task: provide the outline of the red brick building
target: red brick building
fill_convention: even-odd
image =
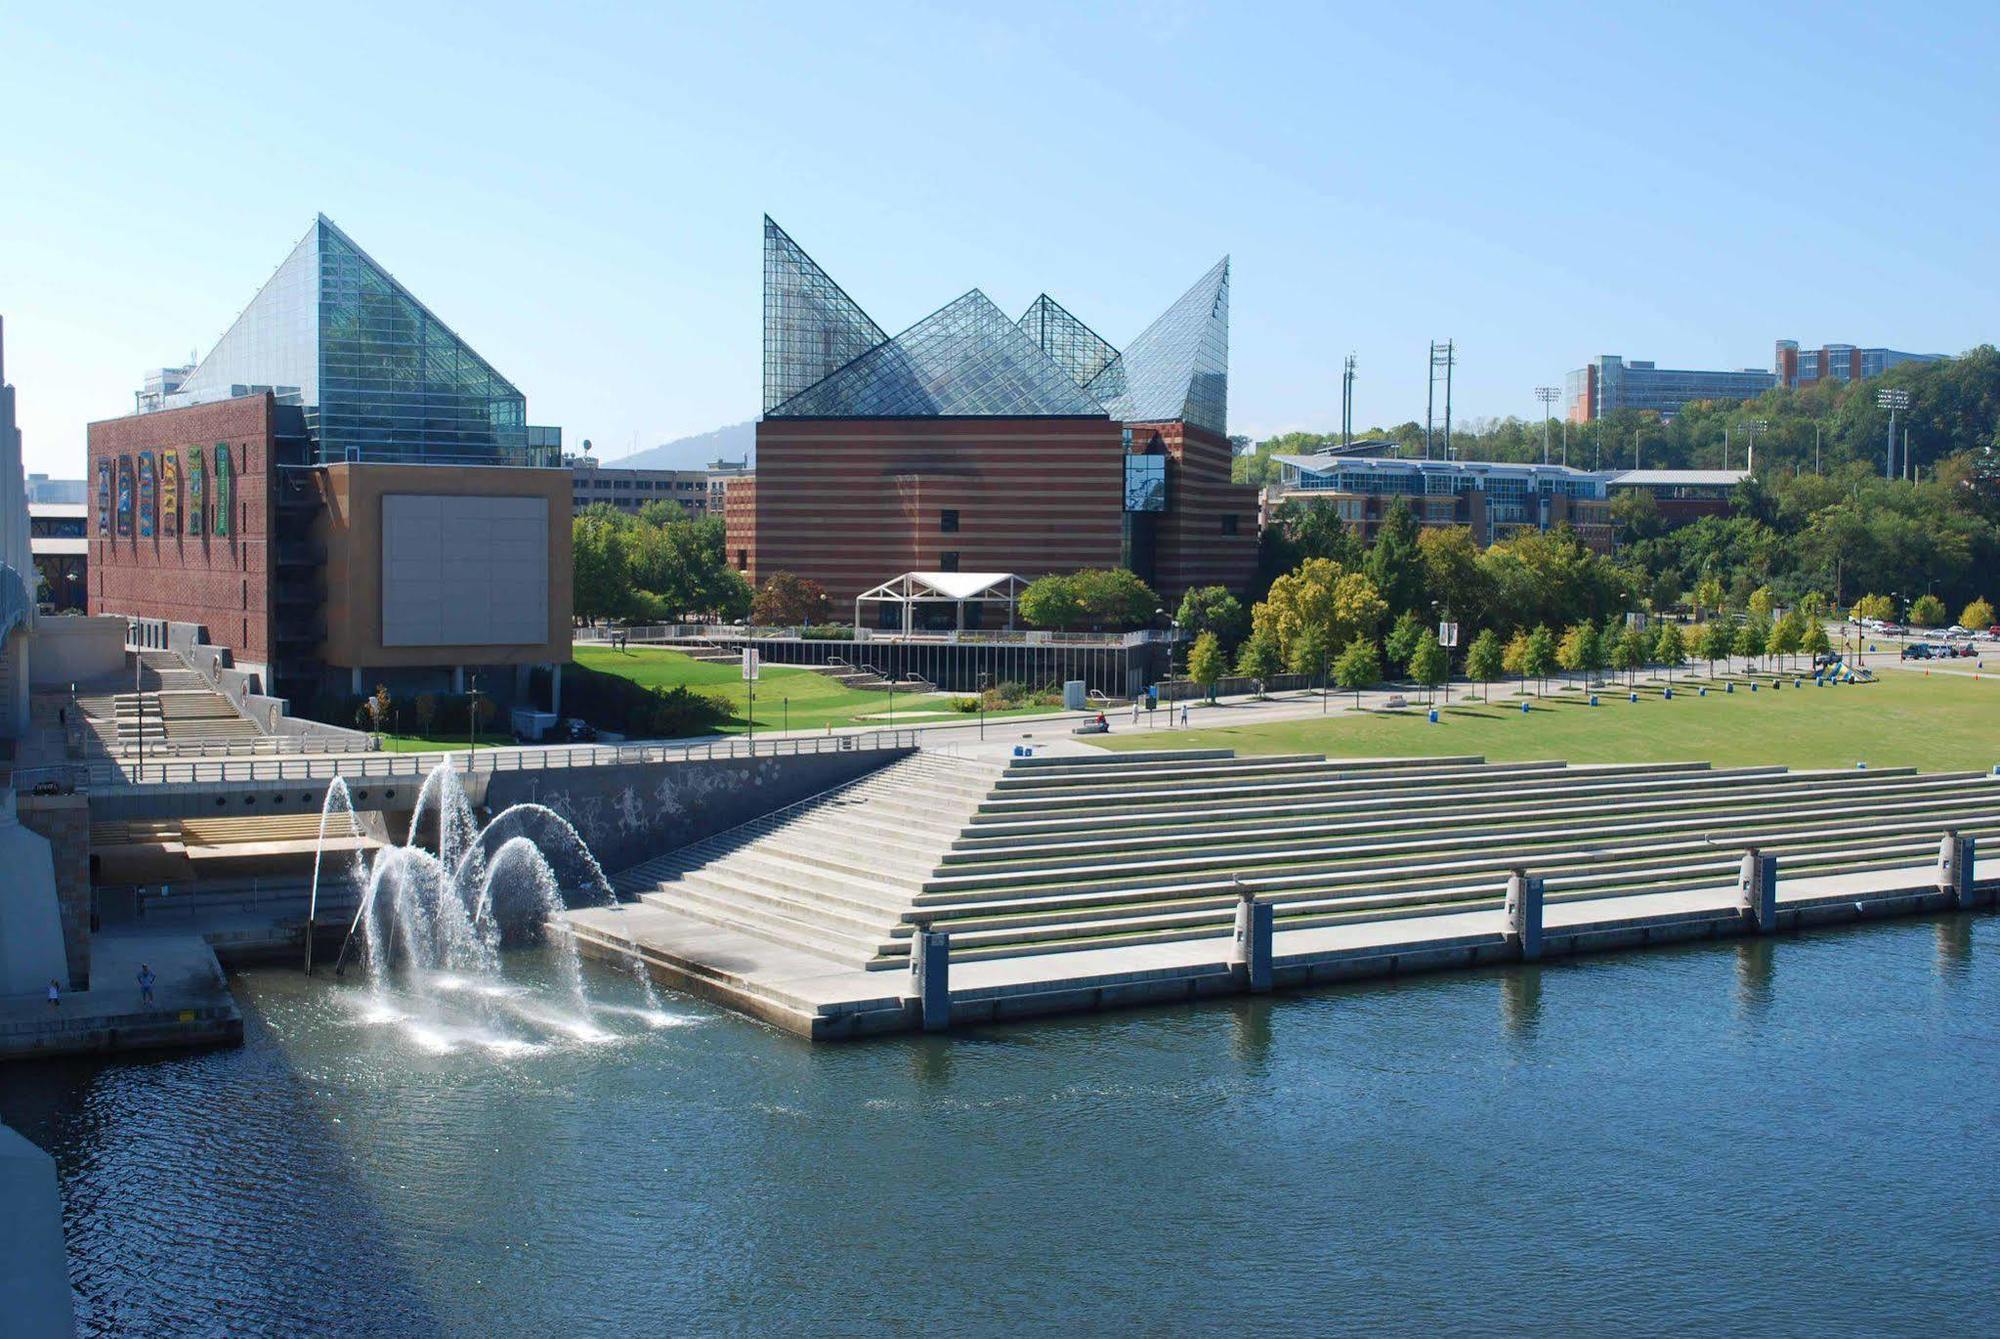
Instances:
[[[756,429],[756,477],[732,482],[724,509],[731,560],[755,582],[781,570],[815,579],[840,602],[907,570],[1006,571],[1029,577],[1084,568],[1126,566],[1174,603],[1189,585],[1247,586],[1255,570],[1256,490],[1231,483],[1226,424],[1228,261],[1221,262],[1121,352],[1044,295],[1016,322],[975,289],[895,337],[888,336],[770,220],[765,220],[765,412]]]

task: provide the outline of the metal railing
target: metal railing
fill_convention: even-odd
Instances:
[[[142,785],[289,782],[333,779],[420,778],[445,760],[458,771],[485,774],[603,766],[805,756],[863,750],[918,748],[918,732],[912,728],[857,733],[759,739],[732,737],[677,743],[484,748],[472,751],[300,756],[223,760],[150,759],[141,767],[102,762],[69,765],[71,773],[85,773],[91,787],[129,787]]]
[[[907,633],[834,624],[816,625],[810,630],[798,626],[760,627],[741,625],[659,624],[617,628],[593,626],[574,630],[574,641],[586,643],[608,643],[615,636],[634,644],[657,644],[697,641],[817,640],[938,645],[992,645],[1124,647],[1173,642],[1172,631],[1145,630],[1117,633],[1075,632],[1028,629],[915,631]],[[827,628],[840,627],[846,637],[826,637]]]

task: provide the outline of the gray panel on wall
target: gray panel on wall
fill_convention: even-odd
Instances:
[[[546,498],[391,494],[383,496],[382,553],[382,625],[384,646],[521,645],[544,642],[548,636],[548,504]]]

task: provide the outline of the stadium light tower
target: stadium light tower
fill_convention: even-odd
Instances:
[[[1543,459],[1542,463],[1546,465],[1550,463],[1550,413],[1553,403],[1559,398],[1560,392],[1557,387],[1543,386],[1535,389],[1535,398],[1541,402],[1543,415]]]
[[[1906,411],[1910,406],[1910,395],[1906,389],[1885,388],[1878,391],[1877,400],[1878,408],[1889,409],[1890,415],[1885,453],[1885,478],[1893,480],[1896,474],[1894,462],[1896,427],[1896,416],[1899,411]]]

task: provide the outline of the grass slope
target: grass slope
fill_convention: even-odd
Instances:
[[[1175,747],[1232,748],[1242,753],[1300,752],[1352,757],[1481,754],[1493,760],[1562,759],[1577,763],[1707,760],[1719,766],[1778,764],[1795,767],[1912,766],[1927,770],[1987,770],[2000,763],[2000,684],[1991,679],[1890,673],[1876,684],[1795,689],[1747,691],[1740,684],[1732,695],[1712,686],[1706,698],[1679,684],[1672,702],[1645,691],[1634,705],[1619,688],[1600,691],[1601,706],[1591,709],[1579,693],[1527,699],[1532,710],[1523,715],[1517,698],[1496,689],[1491,706],[1455,697],[1437,725],[1428,724],[1424,711],[1351,713],[1267,724],[1195,729],[1175,735]],[[1110,749],[1157,747],[1157,741],[1130,735],[1104,741]],[[1196,710],[1195,721],[1227,715],[1227,707]]]
[[[848,690],[831,678],[801,667],[763,665],[756,693],[756,725],[759,730],[795,730],[856,725],[888,727],[889,693]],[[719,728],[730,734],[748,729],[748,694],[737,663],[695,661],[681,652],[651,647],[612,648],[580,645],[574,652],[575,661],[593,670],[621,676],[648,687],[684,686],[721,696],[732,705],[733,717]],[[950,718],[930,713],[949,711],[948,699],[901,693],[893,695],[899,725],[905,711],[926,713],[912,721],[932,722]]]

